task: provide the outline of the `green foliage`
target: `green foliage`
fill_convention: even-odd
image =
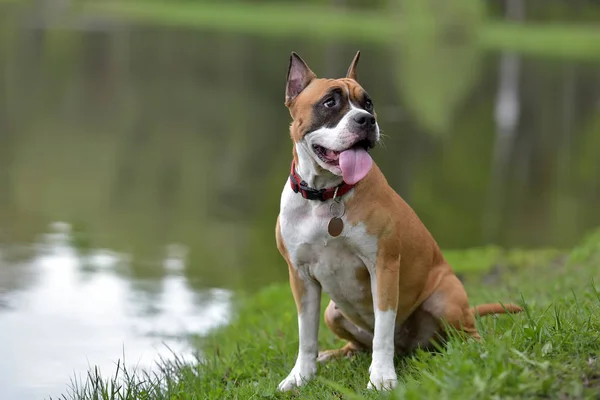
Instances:
[[[398,399],[486,399],[509,398],[596,398],[600,393],[600,285],[600,272],[596,262],[600,252],[600,229],[572,251],[568,262],[549,262],[548,252],[514,252],[504,255],[513,262],[515,268],[499,273],[501,279],[486,284],[480,278],[467,280],[467,288],[472,303],[500,301],[525,303],[526,313],[482,318],[478,323],[483,339],[482,343],[468,342],[453,338],[440,354],[420,352],[396,362],[400,385],[394,392],[383,397]],[[362,354],[350,359],[339,360],[320,366],[316,379],[293,393],[280,394],[275,391],[277,383],[287,374],[294,363],[297,349],[297,323],[295,308],[288,285],[273,285],[252,296],[241,296],[238,300],[238,316],[232,324],[197,342],[204,354],[195,365],[185,364],[178,360],[160,362],[160,374],[134,373],[122,369],[113,378],[103,379],[97,370],[91,372],[86,382],[79,382],[63,399],[169,399],[332,398],[359,399],[380,398],[380,394],[367,391],[369,354]],[[489,249],[446,253],[459,265],[471,265],[481,255],[480,266],[498,263],[502,257],[499,249]],[[319,336],[321,348],[330,348],[343,344],[321,322]]]
[[[484,21],[483,3],[478,0],[464,0],[448,2],[425,0],[406,0],[399,6],[395,18],[403,23],[397,25],[398,46],[394,46],[397,65],[396,82],[406,103],[428,131],[442,135],[450,127],[451,119],[457,106],[475,83],[479,72],[480,56],[478,45],[478,34]]]
[[[504,270],[520,267],[538,267],[548,265],[563,257],[563,253],[556,249],[519,250],[515,249],[506,250],[496,246],[488,246],[461,250],[448,250],[444,251],[444,256],[455,271],[462,273],[477,273],[478,276],[482,274],[487,274],[493,271]]]
[[[335,8],[312,4],[261,3],[253,4],[245,2],[196,2],[174,3],[154,0],[148,1],[137,0],[120,2],[112,1],[95,2],[87,0],[80,3],[79,8],[86,11],[111,15],[133,20],[150,22],[160,25],[185,27],[270,36],[287,36],[305,38],[359,40],[379,44],[396,44],[401,35],[408,35],[404,28],[413,23],[426,25],[435,22],[459,22],[461,27],[466,20],[467,31],[477,35],[478,46],[483,50],[503,50],[537,54],[547,56],[560,56],[583,59],[600,59],[600,30],[594,26],[575,26],[562,23],[528,26],[496,21],[482,23],[480,6],[470,0],[449,3],[453,6],[437,8],[448,11],[440,21],[439,15],[430,16],[420,8],[415,10],[420,18],[423,14],[430,22],[419,20],[411,21],[393,11],[399,1],[389,1],[392,12],[386,7],[379,9],[369,7],[363,10],[349,9],[342,12]],[[468,17],[463,21],[462,12]]]
[[[508,51],[512,51],[525,54],[556,58],[560,57],[578,59],[592,58],[597,59],[600,55],[600,43],[598,39],[600,34],[597,24],[585,25],[578,25],[561,23],[531,24],[522,24],[499,22],[495,21],[487,24],[481,32],[480,41],[487,49]]]

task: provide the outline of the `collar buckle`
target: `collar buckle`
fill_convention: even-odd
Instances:
[[[302,193],[303,197],[304,197],[309,200],[314,200],[325,201],[324,194],[326,191],[326,189],[316,189],[309,187],[307,183],[303,180],[299,183],[299,189]]]

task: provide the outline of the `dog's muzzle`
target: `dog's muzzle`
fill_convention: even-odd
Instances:
[[[352,116],[349,126],[350,130],[357,133],[359,136],[358,143],[365,140],[368,148],[373,148],[377,141],[377,137],[376,120],[374,116],[366,112],[360,112],[353,116]]]

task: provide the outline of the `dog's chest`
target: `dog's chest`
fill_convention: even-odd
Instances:
[[[377,239],[368,234],[364,223],[350,224],[346,214],[343,218],[344,228],[342,234],[337,237],[330,236],[326,227],[331,219],[330,202],[309,202],[291,191],[283,193],[280,217],[280,227],[283,240],[292,262],[302,276],[311,276],[319,282],[326,293],[343,309],[349,313],[353,311],[363,314],[359,304],[369,303],[371,295],[369,272],[375,265],[377,246]]]

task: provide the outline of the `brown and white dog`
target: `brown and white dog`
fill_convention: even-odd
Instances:
[[[282,193],[276,228],[277,247],[288,265],[290,282],[298,313],[299,349],[295,366],[278,387],[282,392],[301,385],[315,376],[317,363],[363,350],[372,351],[368,388],[384,389],[396,386],[397,377],[394,367],[394,354],[406,354],[419,347],[427,349],[433,339],[443,340],[447,325],[480,340],[475,324],[475,315],[522,311],[516,305],[486,304],[470,308],[464,288],[445,259],[435,240],[411,208],[388,184],[383,174],[368,153],[379,142],[380,134],[372,100],[357,81],[356,67],[360,55],[358,51],[344,79],[319,79],[296,53],[292,53],[288,70],[285,102],[293,120],[290,130],[293,143],[292,171]],[[318,334],[321,293],[322,289],[332,298],[324,314],[325,322],[334,334],[348,342],[340,349],[318,352]]]

